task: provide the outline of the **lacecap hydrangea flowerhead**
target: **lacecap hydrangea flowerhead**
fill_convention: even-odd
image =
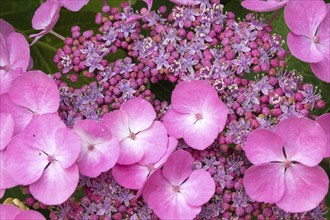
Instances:
[[[16,8],[14,1],[2,0],[7,13],[0,12],[0,39],[1,43],[0,64],[0,194],[1,198],[0,219],[64,219],[127,220],[248,219],[326,219],[329,182],[330,133],[329,92],[329,69],[329,5],[322,0],[308,1],[275,1],[245,0],[239,5],[235,1],[205,0],[135,0],[128,1],[48,0],[27,5],[25,14],[13,16],[10,8]],[[26,22],[18,23],[15,16],[29,20],[29,27],[24,27]],[[242,7],[256,12],[251,13]]]

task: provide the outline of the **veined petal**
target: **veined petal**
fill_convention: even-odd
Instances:
[[[9,172],[12,178],[16,183],[24,185],[28,185],[36,181],[41,177],[44,170],[48,163],[47,155],[37,148],[39,144],[33,137],[28,136],[24,134],[19,134],[14,137],[6,149],[6,154],[5,167]]]
[[[117,165],[113,167],[112,172],[113,175],[116,181],[117,182],[122,186],[126,188],[131,189],[137,190],[143,187],[143,185],[145,182],[150,172],[147,166],[136,163],[137,164],[127,165]]]
[[[200,113],[204,104],[205,97],[218,97],[216,90],[211,86],[208,82],[199,80],[194,80],[187,82],[183,82],[177,85],[174,90],[171,98],[172,106],[174,110],[180,113],[191,113],[193,114]]]
[[[138,162],[143,158],[144,152],[144,146],[140,143],[142,142],[135,140],[130,139],[132,138],[124,138],[120,143],[120,152],[118,160],[118,164],[124,165],[128,165],[133,164]]]
[[[6,148],[12,137],[14,132],[14,120],[11,114],[7,113],[0,113],[0,150],[2,150]]]
[[[47,205],[57,205],[62,203],[66,201],[74,192],[78,184],[79,179],[79,175],[78,168],[76,164],[68,168],[64,169],[61,166],[58,162],[54,162],[50,164],[44,172],[41,178],[36,182],[30,185],[30,191],[33,196],[38,200],[43,203]]]
[[[10,65],[11,69],[21,68],[24,73],[26,71],[29,64],[30,58],[30,49],[29,45],[27,41],[23,35],[18,33],[13,33],[11,34],[10,34],[6,41],[7,43],[7,48],[9,53]]]
[[[179,5],[196,5],[200,4],[200,1],[196,0],[169,0],[172,2]]]
[[[60,4],[56,1],[47,1],[43,3],[42,3],[38,9],[36,10],[32,19],[32,25],[35,30],[40,30],[44,29],[48,26],[50,25],[54,26],[59,16]]]
[[[138,162],[145,165],[159,161],[161,157],[162,157],[166,154],[168,140],[167,131],[165,127],[162,123],[158,121],[154,121],[150,128],[146,130],[142,131],[138,134],[136,136],[136,141],[139,141],[142,146],[143,144],[144,150],[144,155],[142,159],[142,160]]]
[[[284,174],[285,167],[283,163],[266,163],[260,165],[249,167],[251,168],[247,169],[244,175],[243,182],[246,192],[250,198],[259,202],[274,203],[280,201],[285,191]]]
[[[323,169],[319,166],[313,167],[308,167],[301,164],[292,164],[287,170],[285,174],[285,191],[283,196],[281,200],[276,203],[276,205],[287,212],[304,212],[309,211],[316,207],[323,200],[327,193],[329,184],[329,180],[327,175]]]
[[[46,220],[46,218],[40,213],[36,211],[32,210],[22,210],[17,216],[16,214],[15,220]]]
[[[311,1],[288,1],[284,11],[284,15],[286,23],[292,32],[297,35],[302,35],[310,38],[315,36],[317,29],[325,17],[327,12],[326,9],[326,5],[323,0],[315,0]]]
[[[325,157],[330,157],[330,113],[327,113],[320,116],[316,119],[316,122],[320,124],[325,133],[327,137],[327,144]]]
[[[190,153],[186,151],[182,150],[178,150],[172,154],[164,165],[163,170],[163,174],[167,181],[173,185],[177,185],[178,186],[180,185],[191,175],[193,166],[194,160]]]
[[[12,33],[16,32],[15,31],[14,27],[9,23],[6,21],[2,19],[0,19],[0,34],[2,34],[5,39]]]
[[[0,205],[0,215],[1,219],[14,219],[22,210],[13,205],[1,204]]]
[[[1,169],[0,170],[0,189],[4,189],[11,188],[17,185],[18,185],[14,179],[11,176],[10,172],[11,172],[8,168],[7,164],[6,164],[9,158],[8,157],[6,154],[6,150],[2,150],[4,151],[0,151],[0,165]],[[1,195],[0,197],[2,197]]]
[[[330,60],[330,55],[326,55],[323,60],[317,63],[310,63],[310,66],[313,72],[319,79],[328,83],[330,83],[330,68],[329,64]]]
[[[75,12],[79,11],[79,10],[89,2],[89,0],[81,0],[77,1],[67,0],[60,0],[61,5],[68,9],[69,10]]]
[[[128,125],[128,118],[125,112],[124,112],[120,110],[115,110],[115,111],[108,113],[104,115],[102,123],[111,133],[118,141],[122,141],[125,137],[126,139],[130,134],[130,133]]]
[[[305,165],[310,166],[315,166],[319,164],[323,158],[326,152],[326,147],[327,145],[326,140],[326,136],[321,126],[316,122],[307,118],[303,118],[291,117],[280,122],[275,128],[275,132],[281,137],[284,142],[284,146],[287,158],[291,161],[296,161]]]
[[[281,137],[275,133],[267,129],[257,129],[249,134],[246,141],[245,145],[244,150],[249,161],[256,165],[259,165],[267,162],[278,161],[284,161],[284,155],[282,151],[284,145],[283,141]]]
[[[261,12],[265,12],[274,11],[279,9],[285,6],[287,2],[287,0],[279,1],[280,2],[275,1],[271,1],[255,0],[244,0],[241,4],[243,7],[252,11]]]
[[[57,112],[59,107],[60,97],[58,89],[56,85],[52,79],[44,73],[40,71],[31,71],[21,75],[21,76],[14,80],[10,89],[9,95],[13,102],[16,104],[27,108],[33,112],[38,114],[53,113]]]
[[[122,105],[120,109],[121,110],[126,113],[126,114],[128,118],[128,124],[130,131],[135,133],[139,132],[148,128],[152,125],[153,121],[156,117],[156,114],[154,109],[151,104],[147,101],[141,98],[133,98]]]
[[[191,173],[191,174],[187,181],[183,183],[180,187],[180,191],[184,196],[187,202],[190,206],[200,206],[206,203],[211,199],[215,192],[215,183],[209,172],[202,170],[196,170]]]

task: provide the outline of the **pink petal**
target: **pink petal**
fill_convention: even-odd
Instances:
[[[125,23],[127,23],[138,20],[146,16],[144,15],[132,14],[134,15],[132,15],[127,19]]]
[[[312,63],[320,62],[325,56],[325,54],[320,51],[316,44],[310,39],[305,37],[305,36],[300,35],[296,35],[290,32],[288,35],[287,42],[291,53],[297,58],[305,62],[314,62]]]
[[[47,26],[51,26],[53,27],[56,23],[59,17],[59,13],[60,7],[59,3],[56,1],[47,1],[43,3],[42,3],[38,9],[36,10],[32,19],[32,25],[35,30],[41,30],[46,29]]]
[[[0,219],[6,220],[13,219],[19,214],[22,210],[13,205],[10,205],[0,204]]]
[[[7,113],[0,113],[0,150],[4,150],[10,141],[13,135],[14,129],[14,120],[11,114]]]
[[[10,61],[9,54],[7,46],[7,41],[6,43],[7,38],[3,38],[5,37],[0,33],[0,58],[1,66],[10,65]],[[0,70],[1,75],[4,71],[5,72],[4,70]]]
[[[11,33],[15,32],[15,30],[13,26],[9,23],[2,19],[0,19],[0,33],[4,36],[2,37],[6,39]]]
[[[38,180],[41,176],[44,170],[48,163],[47,155],[37,148],[39,144],[39,142],[31,137],[24,134],[19,134],[14,137],[11,141],[6,150],[6,166],[12,178],[15,182],[19,184],[26,185],[30,184]]]
[[[13,80],[14,80],[20,76],[21,76],[22,72],[22,69],[20,68],[16,68],[16,69],[6,72],[2,70],[0,70],[1,74],[0,79],[0,95],[6,93],[8,93]]]
[[[3,112],[12,114],[14,119],[14,135],[15,135],[23,131],[27,125],[32,119],[33,113],[26,108],[14,104],[9,97],[8,93],[0,96],[0,112]]]
[[[56,139],[58,130],[63,128],[66,129],[66,125],[64,123],[57,114],[44,114],[42,115],[38,115],[33,117],[33,118],[26,128],[24,132],[24,134],[35,140],[38,144],[37,146],[33,146],[37,149],[39,149],[45,152],[49,155],[53,155],[55,152],[57,147],[60,147],[59,144]]]
[[[103,172],[107,171],[113,167],[116,163],[118,159],[119,155],[119,143],[114,139],[109,131],[105,127],[102,123],[92,120],[88,119],[76,122],[74,126],[74,130],[78,133],[81,138],[83,142],[82,148],[77,163],[80,171],[83,175],[91,177],[95,177],[99,175]]]
[[[259,202],[274,203],[280,201],[285,191],[284,174],[285,167],[284,167],[283,163],[265,163],[257,166],[253,166],[246,170],[243,180],[244,187],[247,194],[250,198]]]
[[[191,175],[193,166],[194,160],[190,153],[186,151],[182,150],[178,150],[172,154],[164,165],[163,170],[163,174],[166,179],[173,185],[177,185],[178,186],[180,185]]]
[[[288,1],[287,5],[284,11],[284,15],[286,23],[292,32],[297,35],[302,35],[307,37],[312,38],[315,34],[319,25],[320,25],[322,21],[325,17],[327,12],[326,9],[326,4],[321,0],[317,0],[313,1]]]
[[[292,164],[287,170],[285,176],[285,185],[286,189],[282,198],[276,205],[287,212],[304,212],[309,211],[317,207],[327,194],[329,184],[329,180],[327,175],[323,169],[319,166],[313,167],[309,167],[299,164]]]
[[[30,185],[30,191],[33,196],[38,200],[43,203],[47,205],[57,205],[62,203],[66,201],[74,192],[78,184],[79,176],[78,168],[76,164],[75,164],[69,168],[65,169],[62,168],[58,162],[54,162],[48,166],[48,167],[44,172],[41,178],[36,182]]]
[[[315,166],[319,164],[323,158],[326,152],[326,136],[322,128],[318,123],[307,118],[300,118],[292,117],[287,119],[280,122],[275,128],[275,132],[280,136],[284,142],[284,146],[287,158],[292,161],[296,161],[305,165],[310,166]]]
[[[15,218],[15,220],[46,220],[46,218],[40,213],[36,211],[32,210],[22,210]]]
[[[159,161],[154,164],[155,169],[156,168],[159,168],[163,166],[170,156],[175,150],[178,144],[178,143],[177,139],[173,138],[174,137],[169,137],[168,139],[168,143],[167,150],[165,154]]]
[[[145,186],[143,194],[144,201],[146,201],[151,209],[152,209],[159,218],[164,219],[192,219],[201,212],[201,207],[194,207],[188,205],[184,196],[180,193],[173,190],[173,185],[169,184],[162,174],[160,170],[159,170],[152,174],[152,175],[148,180]]]
[[[76,161],[78,157],[83,144],[79,136],[73,131],[67,128],[60,128],[62,129],[58,129],[55,135],[55,143],[56,149],[53,156],[60,163],[62,168],[67,168],[72,166]]]
[[[205,119],[204,118],[200,120],[196,120],[195,123],[188,127],[184,130],[184,137],[183,137],[186,143],[191,147],[198,150],[203,150],[211,145],[217,137],[219,132],[218,131],[218,124],[211,120]]]
[[[131,189],[137,190],[143,187],[143,185],[147,178],[150,172],[147,166],[138,164],[133,164],[125,166],[121,165],[117,165],[113,167],[112,172],[113,176],[118,184],[126,188]]]
[[[79,11],[79,10],[89,2],[89,0],[81,0],[77,1],[69,0],[60,0],[61,5],[68,9],[69,10],[75,12]]]
[[[330,83],[330,68],[329,64],[330,60],[330,55],[326,55],[323,60],[317,63],[310,63],[310,66],[313,72],[319,79],[328,83]]]
[[[10,89],[9,95],[13,102],[18,105],[23,106],[29,109],[33,112],[39,114],[52,113],[57,112],[59,107],[60,97],[58,89],[56,85],[52,79],[41,71],[31,71],[21,75],[20,77],[14,80]],[[22,95],[22,90],[24,92]]]
[[[119,142],[125,138],[129,137],[130,133],[128,126],[128,118],[125,112],[124,112],[120,110],[116,110],[114,111],[113,111],[104,115],[103,119],[103,123],[104,125]]]
[[[128,123],[130,131],[136,133],[140,131],[144,130],[150,127],[156,117],[156,114],[154,109],[151,104],[147,101],[143,99],[139,98],[133,98],[122,105],[120,109],[121,110],[127,114],[128,118]]]
[[[179,5],[196,5],[200,4],[200,1],[196,0],[169,0],[172,2]]]
[[[153,122],[152,126],[146,130],[142,131],[138,134],[136,136],[136,141],[139,141],[140,143],[144,148],[144,155],[141,161],[138,162],[141,164],[148,165],[148,164],[157,162],[158,161],[164,156],[167,150],[167,146],[168,140],[167,131],[165,127],[161,122],[157,121],[156,121],[154,122]]]
[[[133,164],[138,162],[143,158],[144,152],[144,146],[140,143],[144,143],[143,142],[135,140],[133,140],[130,138],[124,138],[120,143],[120,152],[117,164],[128,165]]]
[[[180,187],[180,191],[184,196],[188,204],[192,206],[200,206],[206,203],[211,199],[215,192],[215,183],[213,179],[209,173],[203,170],[196,170],[191,173],[191,174],[187,181],[183,183]]]
[[[319,38],[319,44],[317,45],[322,45],[325,51],[324,52],[325,54],[330,55],[330,5],[329,3],[326,5],[327,9],[327,13],[325,17],[318,28],[317,35]]]
[[[176,138],[183,138],[185,129],[189,129],[194,123],[196,120],[193,114],[183,114],[176,111],[172,108],[170,108],[166,113],[163,118],[163,123],[165,126],[168,132],[168,134]]]
[[[227,116],[228,118],[228,113],[229,111],[227,106],[217,97],[214,97],[210,96],[206,98],[205,97],[205,102],[201,111],[201,112],[203,115],[203,119],[206,118],[204,119],[210,120],[214,122],[218,125],[218,132],[221,132],[224,128],[226,124]]]
[[[35,43],[43,36],[53,29],[59,18],[60,10],[60,4],[56,1],[47,1],[43,3],[42,3],[40,7],[36,10],[32,19],[32,25],[35,30],[43,30],[37,34],[33,34],[28,37],[32,38],[35,38],[31,44],[32,45]]]
[[[330,157],[330,113],[327,113],[320,116],[316,119],[316,122],[319,123],[327,137],[327,144],[325,157]]]
[[[265,12],[274,11],[279,9],[283,7],[287,4],[287,2],[286,0],[280,1],[272,1],[254,0],[244,0],[241,4],[243,7],[252,11],[261,12]]]
[[[259,165],[267,162],[278,161],[284,161],[285,159],[282,151],[284,143],[281,137],[275,133],[269,130],[265,129],[259,129],[250,133],[247,138],[244,148],[244,150],[249,161],[256,165]]]
[[[199,80],[195,80],[187,82],[183,82],[177,85],[172,94],[171,100],[173,109],[180,113],[191,113],[193,114],[200,113],[200,111],[205,102],[205,97],[218,97],[216,90],[211,86],[208,82]]]
[[[7,47],[9,54],[10,61],[10,65],[11,69],[21,68],[23,70],[21,71],[26,71],[27,68],[29,64],[30,58],[30,49],[29,45],[27,41],[23,35],[18,33],[13,33],[11,34],[10,34],[6,41],[7,43]]]
[[[0,189],[4,189],[11,188],[17,185],[16,181],[11,177],[11,170],[8,169],[7,164],[8,159],[10,159],[10,157],[8,157],[5,150],[4,151],[0,151],[0,178]]]

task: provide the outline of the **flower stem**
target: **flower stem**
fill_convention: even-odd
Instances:
[[[60,39],[64,41],[65,39],[66,38],[56,32],[52,30],[50,31],[49,32],[49,33]]]
[[[269,21],[267,23],[269,26],[275,18],[276,18],[279,13],[280,10],[276,10],[273,14]]]

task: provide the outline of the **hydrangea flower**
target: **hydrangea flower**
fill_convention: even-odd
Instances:
[[[192,219],[201,212],[201,206],[210,200],[215,191],[215,183],[211,176],[207,171],[201,170],[193,170],[194,159],[189,152],[182,150],[178,150],[169,157],[162,170],[155,171],[147,181],[143,190],[143,197],[155,214],[162,219]]]
[[[129,165],[137,162],[144,163],[152,163],[156,162],[165,154],[168,138],[166,129],[162,123],[158,121],[154,121],[156,114],[151,104],[147,101],[140,98],[133,98],[122,105],[120,109],[107,114],[104,117],[104,124],[112,134],[120,143],[120,153],[118,163],[124,165]]]
[[[173,152],[176,149],[178,142],[175,138],[169,136],[167,150],[165,155],[158,161],[154,163],[137,163],[130,165],[117,165],[112,169],[112,173],[116,181],[122,186],[129,189],[133,189],[137,190],[142,188],[145,182],[150,175],[156,170],[162,167],[165,162],[166,162],[168,158]]]
[[[253,11],[260,12],[267,12],[277,10],[285,6],[289,0],[245,0],[240,4],[245,8]]]
[[[119,155],[119,145],[117,141],[113,138],[111,134],[102,123],[89,119],[85,119],[87,120],[82,120],[75,123],[73,128],[80,137],[83,143],[79,156],[77,160],[77,164],[80,172],[84,175],[90,177],[96,177],[103,172],[107,171],[113,167],[116,163],[118,159]]]
[[[2,20],[1,24],[6,24],[4,29],[1,28],[0,39],[0,46],[1,44],[0,51],[0,95],[8,92],[11,84],[13,80],[20,76],[22,72],[26,71],[29,65],[30,57],[30,49],[28,44],[26,40],[23,35],[14,32],[9,34],[8,32],[11,31],[9,24]]]
[[[15,32],[15,30],[13,26],[4,20],[2,19],[0,19],[0,32],[5,40],[6,39],[9,37],[10,33],[11,34]]]
[[[288,45],[292,54],[299,59],[305,62],[309,62],[313,71],[318,78],[326,82],[330,82],[330,70],[329,66],[330,54],[330,5],[325,3],[324,1],[290,1],[286,7],[284,13],[286,22],[291,31],[288,35]],[[304,13],[300,12],[304,11]]]
[[[14,134],[21,132],[31,120],[34,115],[38,115],[48,113],[54,113],[58,111],[60,98],[59,92],[56,85],[50,77],[40,71],[30,71],[23,74],[12,82],[12,86],[10,88],[9,94],[3,94],[0,98],[1,102],[0,107],[0,112],[4,112],[11,113],[14,119],[15,125]]]
[[[228,113],[228,109],[225,105],[219,98],[215,89],[205,81],[193,80],[194,81],[184,82],[177,85],[172,94],[171,102],[172,108],[168,110],[163,119],[164,124],[166,127],[170,136],[177,138],[183,138],[188,145],[195,149],[202,150],[206,148],[213,143],[219,132],[221,132],[225,126]]]
[[[274,203],[282,209],[288,212],[306,212],[316,207],[323,199],[327,193],[329,181],[328,177],[324,170],[318,165],[324,157],[327,145],[326,138],[321,126],[316,122],[306,118],[300,118],[292,117],[282,121],[275,126],[274,130],[264,129],[258,129],[252,132],[248,137],[244,148],[247,158],[255,165],[246,170],[243,181],[247,194],[254,200],[261,202]]]
[[[37,211],[29,210],[22,210],[15,206],[14,205],[0,204],[0,215],[1,219],[21,220],[46,220],[44,216],[38,212]]]
[[[79,136],[73,131],[67,128],[64,123],[57,114],[45,114],[34,117],[23,132],[13,137],[6,150],[6,155],[8,159],[5,164],[10,172],[12,178],[18,183],[24,185],[29,185],[29,191],[35,198],[45,204],[50,205],[60,204],[67,200],[74,192],[78,184],[79,176],[78,167],[75,163],[80,151],[82,143]]]
[[[323,129],[325,134],[326,134],[327,138],[327,145],[325,157],[330,157],[330,113],[327,113],[320,116],[316,119],[316,122],[320,124]]]

